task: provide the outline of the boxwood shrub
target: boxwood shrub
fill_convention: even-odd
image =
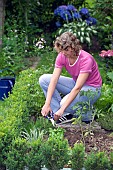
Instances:
[[[20,134],[20,133],[24,128],[28,127],[32,120],[31,117],[34,116],[35,116],[36,119],[39,115],[40,117],[40,110],[43,104],[44,100],[44,96],[42,92],[38,83],[38,79],[39,77],[42,73],[40,69],[35,70],[30,69],[26,70],[25,70],[20,73],[19,77],[17,77],[15,85],[13,89],[12,94],[9,94],[9,97],[7,98],[2,102],[1,101],[0,110],[0,142],[2,143],[0,146],[0,159],[3,165],[4,155],[6,151],[7,153],[8,147],[9,144],[10,146],[10,141],[11,141]]]

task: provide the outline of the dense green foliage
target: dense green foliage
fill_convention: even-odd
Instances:
[[[113,7],[113,0],[96,0],[95,3],[94,10],[95,8],[94,12],[97,19],[98,17],[98,31],[99,41],[102,49],[112,49],[113,47],[113,21],[112,23],[113,19],[113,15],[112,11]]]
[[[110,169],[110,163],[105,153],[106,152],[98,152],[96,153],[91,153],[87,158],[84,163],[85,167],[86,170],[103,170]]]
[[[99,118],[99,121],[102,127],[108,130],[113,130],[113,122],[112,118],[113,114],[113,79],[112,75],[113,77],[113,72],[109,72],[108,74],[110,79],[112,80],[111,83],[112,84],[103,84],[102,89],[102,95],[98,102],[97,101],[97,106],[100,111],[101,115]]]
[[[71,158],[72,162],[71,160],[72,164],[72,170],[76,170],[74,169],[78,170],[82,170],[84,162],[85,152],[85,148],[83,144],[81,143],[75,143],[73,148],[72,151],[72,157]]]

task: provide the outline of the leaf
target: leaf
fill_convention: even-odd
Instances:
[[[83,44],[84,40],[83,37],[80,37],[80,40]]]
[[[85,131],[84,137],[88,136],[90,132],[88,130],[86,133]]]
[[[89,37],[86,37],[86,40],[90,45],[91,41]]]
[[[112,111],[113,113],[113,103],[111,106]]]
[[[96,34],[97,34],[97,31],[96,30],[92,30],[93,33]]]
[[[83,27],[82,26],[81,31],[84,31],[86,29]]]
[[[80,36],[80,32],[78,32],[78,36]]]
[[[112,72],[108,72],[107,74],[108,76],[112,81],[113,83],[113,70]]]
[[[81,32],[81,35],[84,36],[84,32]]]

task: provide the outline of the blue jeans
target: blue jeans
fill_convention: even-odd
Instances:
[[[85,85],[84,85],[76,97],[72,102],[66,109],[64,115],[68,113],[70,113],[74,115],[75,117],[79,114],[81,113],[82,119],[82,121],[88,121],[92,120],[92,111],[93,105],[97,100],[100,97],[101,93],[101,87],[96,87],[96,88],[91,86]],[[74,87],[76,83],[72,78],[63,76],[60,76],[58,81],[54,92],[51,101],[51,105],[50,103],[51,108],[54,113],[58,111],[61,106],[66,99],[68,95]],[[44,93],[44,94],[46,98],[48,88],[52,74],[43,74],[39,79],[39,83]],[[62,97],[63,94],[63,99]],[[91,93],[88,93],[89,92]]]

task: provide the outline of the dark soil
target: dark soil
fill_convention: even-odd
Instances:
[[[113,151],[113,133],[109,131],[107,131],[101,128],[97,122],[94,122],[91,126],[88,124],[83,123],[81,127],[80,125],[77,125],[67,124],[59,126],[65,129],[65,138],[68,139],[69,144],[72,148],[76,142],[79,143],[82,141],[85,145],[86,153],[90,153],[92,151],[96,152],[100,151],[104,151],[109,155],[110,152]],[[82,130],[81,128],[82,127]]]

